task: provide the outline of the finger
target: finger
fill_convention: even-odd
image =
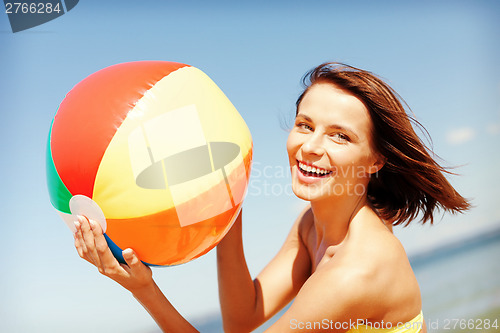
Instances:
[[[132,249],[128,248],[129,249],[125,249],[122,253],[124,259],[131,271],[142,272],[145,270],[148,270],[148,267],[142,263],[135,253]]]
[[[121,267],[116,259],[113,255],[104,236],[102,229],[99,223],[91,220],[91,224],[90,224],[94,239],[96,251],[103,270],[102,274],[109,273],[117,273],[121,268]]]
[[[76,249],[80,257],[88,261],[87,250],[83,237],[81,230],[81,224],[79,221],[75,221],[74,223],[76,230],[74,234],[75,244]]]
[[[87,256],[92,262],[95,266],[100,267],[100,262],[95,245],[95,241],[93,233],[91,229],[90,221],[87,217],[83,216],[77,216],[81,226],[80,227],[82,235],[83,240],[87,249]]]

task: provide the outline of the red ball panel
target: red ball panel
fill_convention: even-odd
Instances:
[[[51,148],[55,167],[63,182],[73,195],[82,194],[92,198],[95,177],[103,155],[115,133],[136,103],[144,94],[148,90],[160,80],[177,69],[188,66],[180,63],[159,61],[142,61],[120,64],[108,67],[89,76],[76,85],[67,95],[60,106],[54,120],[51,137]]]

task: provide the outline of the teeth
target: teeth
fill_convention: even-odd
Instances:
[[[318,168],[307,165],[301,162],[299,162],[299,168],[307,172],[311,173],[315,173],[319,175],[325,175],[330,173],[330,171],[323,169]]]

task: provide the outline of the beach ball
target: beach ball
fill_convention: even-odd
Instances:
[[[68,226],[74,230],[75,215],[84,215],[100,223],[111,251],[120,262],[124,262],[121,252],[126,248],[133,248],[141,260],[148,265],[173,265],[185,263],[208,252],[224,237],[239,213],[248,185],[252,155],[252,140],[248,127],[231,102],[210,78],[199,69],[185,64],[161,61],[140,61],[115,65],[98,71],[78,83],[63,99],[52,122],[47,143],[47,180],[51,203]]]

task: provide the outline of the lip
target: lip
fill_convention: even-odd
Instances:
[[[297,178],[298,178],[300,182],[304,183],[309,184],[320,182],[330,177],[333,173],[333,172],[334,171],[323,168],[318,167],[311,163],[306,162],[302,161],[296,160],[296,170]],[[318,176],[313,175],[304,173],[300,167],[299,168],[299,164],[302,164],[313,167],[317,169],[323,170],[328,172],[328,173],[324,175]]]

